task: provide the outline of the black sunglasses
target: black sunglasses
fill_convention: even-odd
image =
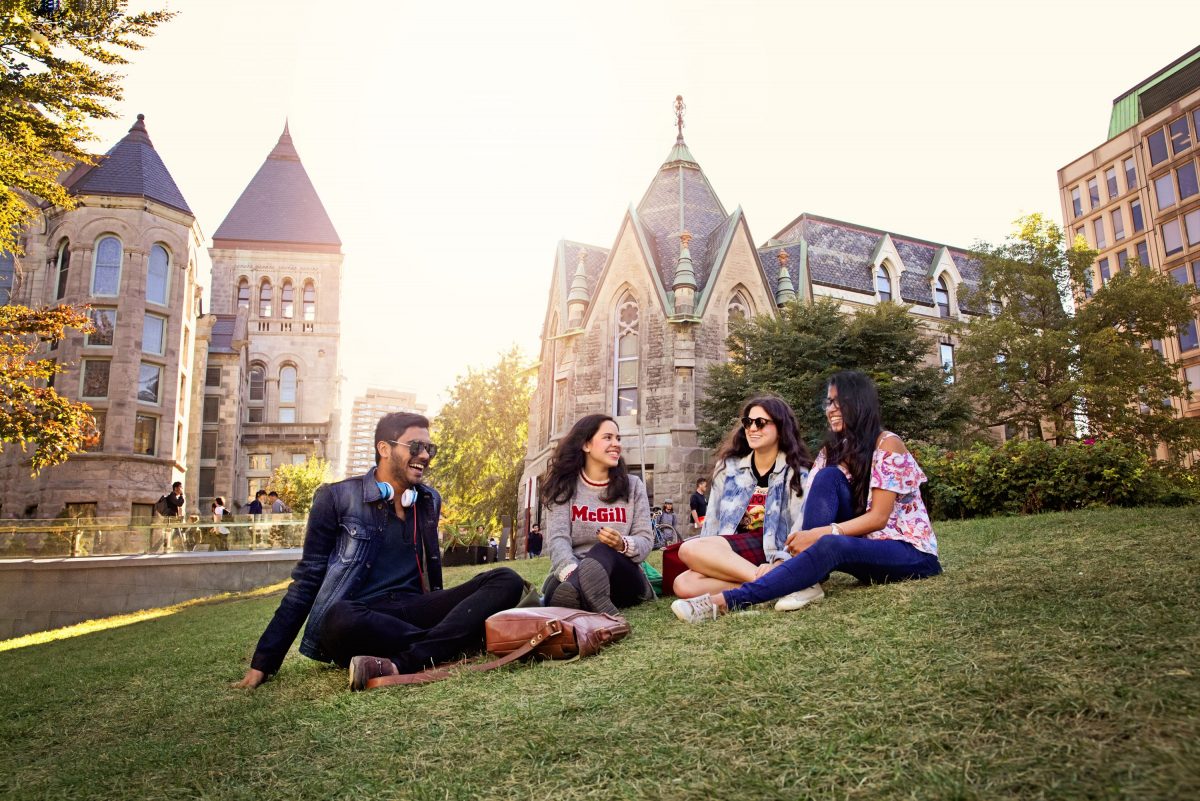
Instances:
[[[774,423],[774,421],[769,419],[760,417],[758,418],[742,417],[741,422],[743,428],[748,430],[752,428],[762,429]]]
[[[428,453],[430,458],[434,458],[438,451],[438,446],[431,442],[413,441],[408,442],[390,441],[385,441],[390,444],[397,445],[404,445],[408,447],[410,455],[414,457],[419,456],[422,450]]]

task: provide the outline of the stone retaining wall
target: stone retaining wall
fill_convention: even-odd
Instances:
[[[164,606],[221,593],[250,590],[287,579],[300,556],[300,548],[251,551],[199,552],[154,555],[0,560],[0,640],[69,625],[82,621]]]

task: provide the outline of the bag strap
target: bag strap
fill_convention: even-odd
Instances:
[[[487,662],[468,665],[462,669],[465,671],[488,671],[504,666],[520,659],[532,652],[545,641],[563,633],[561,622],[555,618],[546,621],[538,632],[521,646],[503,657]],[[432,683],[446,679],[458,672],[453,668],[429,668],[418,673],[377,677],[369,680],[367,684],[367,689],[398,685],[408,685]]]

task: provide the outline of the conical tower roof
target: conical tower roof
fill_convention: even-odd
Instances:
[[[276,145],[213,235],[214,247],[266,247],[285,250],[291,249],[339,252],[341,241],[293,145],[287,122]]]
[[[138,114],[136,121],[125,136],[93,167],[83,172],[69,187],[74,195],[107,195],[144,197],[191,215],[191,210],[171,175],[152,144],[142,114]]]

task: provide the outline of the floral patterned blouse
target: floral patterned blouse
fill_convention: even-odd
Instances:
[[[894,507],[883,529],[864,535],[869,539],[889,539],[907,542],[919,550],[937,556],[937,543],[926,508],[918,488],[928,479],[911,453],[894,453],[878,447],[885,438],[898,436],[890,432],[884,432],[880,437],[873,455],[870,489],[877,488],[896,493]],[[813,479],[819,470],[826,466],[825,453],[822,448],[810,470],[805,489],[806,496]],[[839,464],[839,469],[850,478],[847,468]],[[870,509],[871,498],[868,493],[867,509]]]

